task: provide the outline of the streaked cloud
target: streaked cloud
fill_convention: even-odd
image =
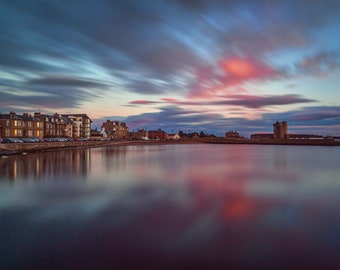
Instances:
[[[0,102],[2,112],[25,109],[34,111],[38,107],[47,112],[74,110],[87,113],[94,119],[103,117],[103,112],[98,113],[94,108],[108,107],[132,116],[125,118],[135,122],[157,123],[163,127],[177,126],[174,118],[164,116],[182,112],[180,120],[188,125],[210,127],[221,132],[229,123],[238,124],[243,128],[245,123],[249,123],[249,129],[256,130],[255,119],[270,114],[288,118],[291,112],[299,112],[304,106],[323,107],[331,100],[334,107],[340,105],[337,93],[339,66],[340,39],[338,33],[340,25],[340,2],[335,0],[315,1],[230,1],[210,0],[186,1],[178,0],[140,1],[134,0],[71,2],[14,0],[3,2],[0,11],[0,49]],[[311,94],[309,78],[318,79],[321,86]],[[326,79],[333,75],[332,83]],[[135,115],[137,107],[141,116]],[[107,111],[107,117],[115,113]],[[213,119],[214,123],[207,123],[208,119]],[[232,109],[225,113],[224,107]],[[161,117],[154,111],[159,110]],[[186,115],[190,110],[193,115]]]
[[[314,55],[306,57],[296,64],[296,67],[298,71],[299,72],[307,75],[322,76],[326,75],[340,67],[340,51],[336,52],[322,51]]]
[[[75,77],[63,76],[46,76],[48,77],[37,78],[29,80],[27,83],[34,85],[41,85],[50,86],[61,87],[92,88],[106,88],[109,86],[103,83]]]
[[[316,100],[309,99],[301,97],[298,95],[290,94],[285,95],[268,95],[264,96],[244,95],[238,95],[216,96],[214,99],[210,100],[203,101],[179,100],[171,98],[163,98],[159,101],[139,100],[131,101],[130,104],[139,105],[159,104],[166,103],[178,105],[193,106],[224,106],[228,105],[239,106],[249,108],[259,108],[267,106],[283,105],[287,105],[299,103],[305,103],[316,102]]]
[[[161,128],[170,132],[174,130],[194,131],[199,132],[199,131],[212,132],[222,137],[225,131],[237,129],[243,136],[250,136],[250,134],[258,132],[272,132],[272,123],[283,118],[289,122],[289,133],[304,133],[309,130],[314,133],[324,135],[330,132],[339,133],[340,129],[339,118],[340,120],[340,106],[324,106],[304,107],[300,109],[287,112],[280,113],[264,112],[261,118],[252,119],[244,118],[234,118],[226,117],[221,114],[216,114],[206,113],[200,110],[185,110],[178,106],[166,106],[160,108],[159,112],[136,115],[127,117],[125,120],[132,129],[141,128],[156,129]]]

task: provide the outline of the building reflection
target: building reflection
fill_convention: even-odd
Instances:
[[[274,155],[273,159],[275,168],[278,172],[283,172],[287,171],[288,166],[287,161],[287,147],[283,146],[275,148],[274,149]]]
[[[116,172],[116,173],[122,170],[125,171],[126,165],[126,156],[128,149],[127,147],[114,147],[110,148],[106,148],[102,149],[102,154],[104,154],[105,158],[105,164],[106,172],[108,173],[112,172]]]
[[[11,156],[7,158],[0,158],[0,180],[37,180],[44,181],[53,180],[74,179],[78,178],[85,179],[86,176],[90,171],[91,154],[90,149],[76,149],[72,150],[52,151],[42,153],[34,153],[18,156]]]

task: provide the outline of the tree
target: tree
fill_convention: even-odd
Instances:
[[[204,132],[202,130],[199,135],[200,138],[205,138],[206,136]]]

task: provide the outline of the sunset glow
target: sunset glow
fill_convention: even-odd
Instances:
[[[242,79],[247,79],[256,77],[258,70],[250,63],[245,60],[235,58],[237,59],[230,59],[223,61],[221,61],[221,66],[226,73],[232,76]]]
[[[313,1],[307,5],[299,1],[165,1],[103,1],[84,3],[74,1],[70,4],[55,1],[43,2],[4,1],[0,10],[1,42],[3,49],[0,53],[0,112],[33,113],[39,111],[47,114],[60,113],[87,113],[93,121],[93,127],[99,127],[108,119],[125,121],[131,129],[141,128],[152,129],[161,127],[166,131],[192,130],[209,132],[220,136],[230,129],[236,129],[245,136],[261,131],[270,131],[274,121],[285,120],[289,122],[290,133],[310,132],[323,135],[330,132],[339,135],[340,99],[338,87],[340,83],[340,39],[338,33],[340,25],[340,2],[335,0]]]

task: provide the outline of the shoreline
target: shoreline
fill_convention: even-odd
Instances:
[[[166,141],[162,140],[158,141],[147,141],[138,140],[134,141],[91,141],[69,142],[49,142],[27,143],[0,143],[0,156],[8,156],[39,152],[44,152],[48,151],[68,149],[87,148],[102,147],[121,146],[138,145],[171,144],[191,144],[199,143],[201,142],[192,140],[174,141]]]
[[[304,146],[340,146],[340,141],[331,140],[319,139],[217,139],[213,140],[210,140],[206,143],[219,144],[247,144],[268,145],[283,145]]]
[[[194,139],[185,139],[169,141],[170,140],[148,141],[137,140],[133,141],[92,141],[70,142],[50,142],[28,143],[0,143],[0,156],[19,155],[17,154],[40,152],[50,151],[64,149],[88,148],[97,147],[124,146],[135,145],[154,145],[177,144],[245,144],[268,145],[283,145],[306,146],[340,146],[340,141],[329,140],[293,139],[269,139],[265,140],[261,139],[233,139],[217,138],[205,139],[196,138]]]

